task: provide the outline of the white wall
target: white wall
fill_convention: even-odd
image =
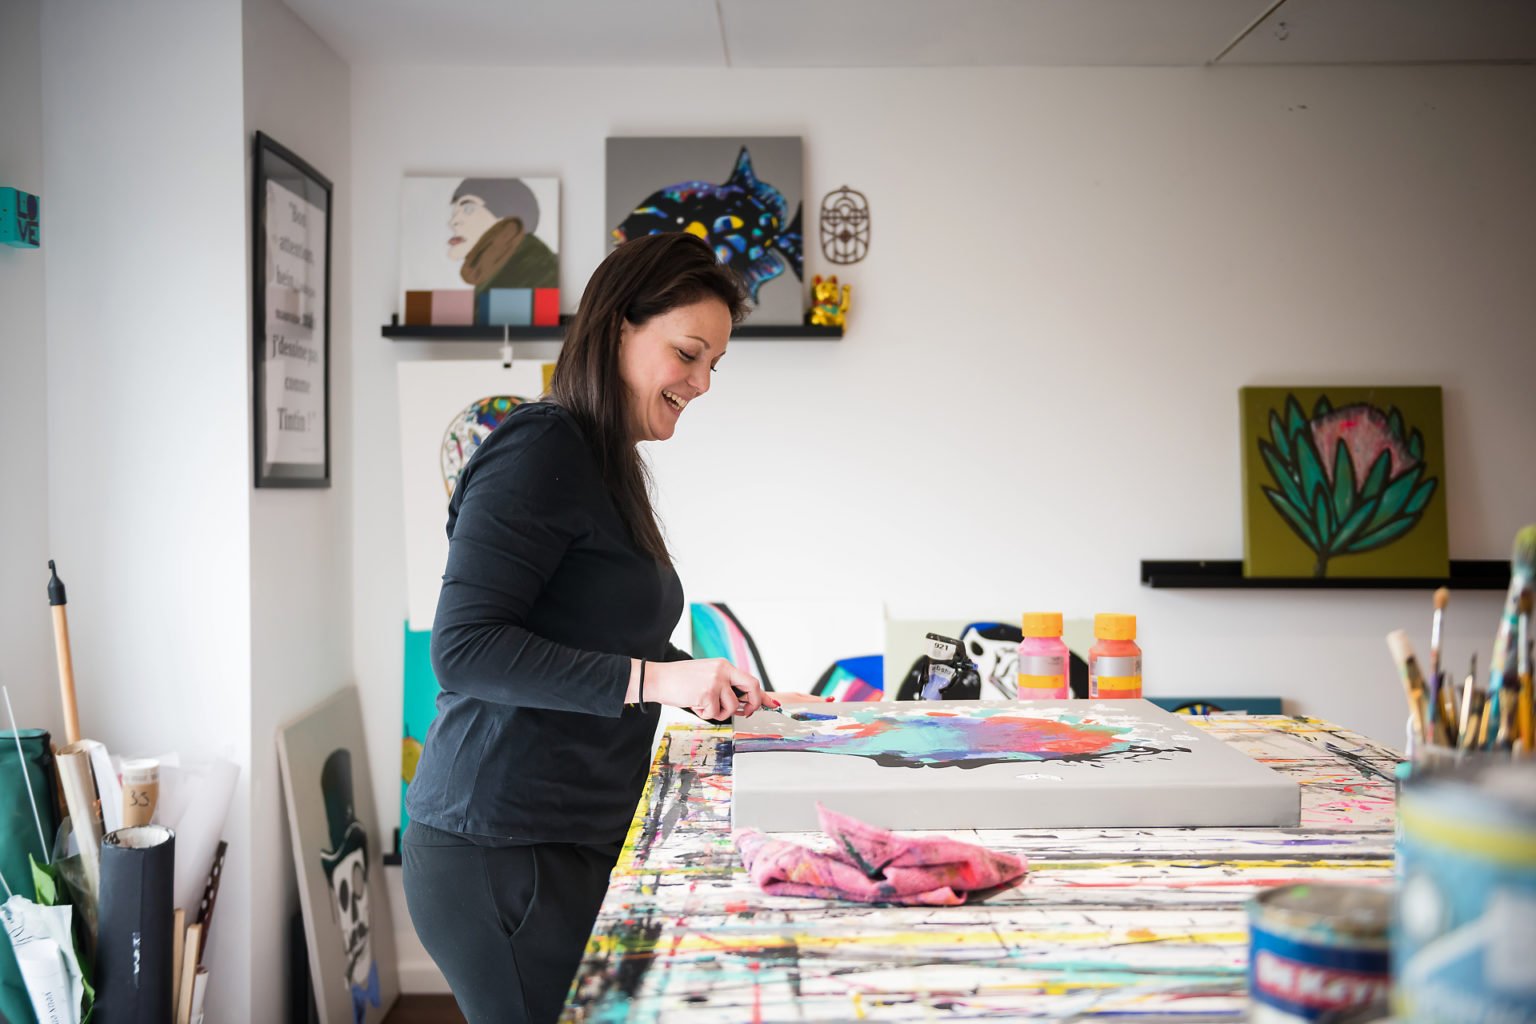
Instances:
[[[106,5],[87,0],[50,0],[41,11],[43,119],[50,546],[67,580],[83,732],[119,753],[213,752],[234,760],[242,769],[226,833],[230,846],[217,919],[208,947],[210,1020],[244,1021],[250,1001],[251,835],[248,803],[251,757],[251,523],[244,189],[240,3],[235,0],[148,0]]]
[[[346,64],[279,0],[243,0],[247,178],[244,196],[250,196],[251,138],[259,129],[296,153],[332,181],[330,396],[332,487],[325,489],[253,489],[250,496],[251,650],[251,809],[252,833],[251,1006],[243,1019],[274,1022],[284,1017],[289,986],[287,921],[298,909],[298,895],[275,743],[276,729],[351,681],[351,398],[350,127],[349,74]],[[391,756],[398,747],[392,742],[383,753]]]
[[[0,245],[0,360],[0,473],[6,496],[0,503],[0,682],[9,689],[20,728],[42,727],[61,735],[63,718],[59,704],[46,585],[49,553],[47,477],[48,473],[44,291],[44,252]],[[0,33],[0,182],[43,197],[43,246],[47,246],[50,210],[44,190],[39,1],[15,0],[7,5],[4,31]],[[0,716],[0,730],[9,726]]]
[[[554,173],[563,180],[562,275],[568,312],[605,249],[603,139],[610,134],[802,134],[809,201],[846,182],[868,194],[873,214],[871,257],[843,275],[856,288],[849,335],[841,344],[739,340],[674,440],[653,452],[661,505],[687,591],[698,597],[874,595],[899,616],[1009,615],[1031,607],[1138,612],[1150,693],[1284,694],[1297,709],[1399,742],[1404,709],[1382,636],[1404,625],[1427,647],[1429,595],[1409,592],[1155,592],[1138,586],[1139,559],[1241,557],[1237,389],[1249,383],[1438,384],[1444,387],[1451,553],[1456,558],[1505,558],[1516,527],[1536,518],[1535,408],[1536,230],[1536,140],[1528,130],[1536,68],[1425,68],[640,71],[354,68],[355,338],[355,649],[380,808],[395,807],[404,581],[394,364],[400,359],[486,356],[493,347],[387,343],[376,329],[399,309],[397,210],[404,173]],[[1489,646],[1497,595],[1454,595],[1445,646],[1454,666]],[[397,901],[405,986],[428,976]],[[828,271],[811,234],[807,273]]]

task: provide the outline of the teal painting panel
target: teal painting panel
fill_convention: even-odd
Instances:
[[[428,730],[436,712],[436,699],[440,689],[430,662],[430,631],[411,631],[408,620],[404,626],[402,780],[400,814],[401,834],[409,823],[405,807],[405,794],[415,770]]]

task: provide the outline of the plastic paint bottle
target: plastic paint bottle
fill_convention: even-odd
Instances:
[[[1065,699],[1069,697],[1068,671],[1070,652],[1062,640],[1063,618],[1061,612],[1036,612],[1023,614],[1022,625],[1023,639],[1018,648],[1017,699],[1024,700]]]
[[[1095,615],[1094,628],[1096,642],[1090,650],[1089,663],[1089,699],[1141,698],[1142,694],[1142,651],[1135,642],[1136,620],[1135,615],[1102,613]]]

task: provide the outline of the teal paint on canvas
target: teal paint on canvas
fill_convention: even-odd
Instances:
[[[424,741],[436,711],[436,699],[440,689],[430,662],[430,630],[412,631],[407,620],[404,626],[403,699],[402,782],[400,812],[400,828],[403,833],[409,821],[405,806],[405,796],[409,783],[414,776]]]

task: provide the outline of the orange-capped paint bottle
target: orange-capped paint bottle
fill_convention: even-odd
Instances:
[[[1089,699],[1141,698],[1142,694],[1142,651],[1136,643],[1136,617],[1128,614],[1099,613],[1095,615],[1094,624],[1095,643],[1089,651]]]
[[[1063,620],[1061,612],[1035,612],[1022,614],[1022,639],[1018,649],[1017,698],[1021,700],[1064,699],[1070,697],[1068,682],[1070,652],[1062,640]]]

